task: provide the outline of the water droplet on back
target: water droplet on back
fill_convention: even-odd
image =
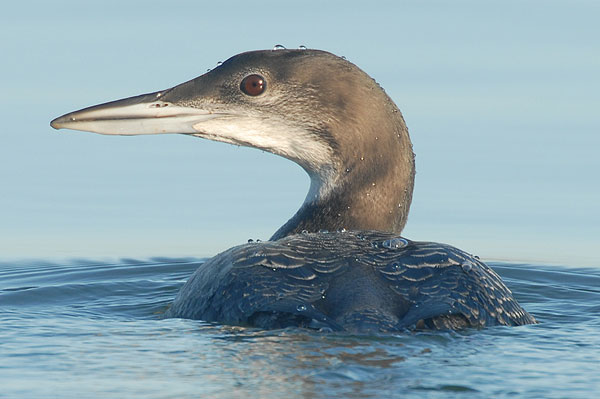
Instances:
[[[469,272],[473,269],[474,265],[473,263],[467,260],[461,263],[461,266],[464,272]]]
[[[276,44],[273,48],[272,50],[274,51],[279,50],[285,50],[286,48],[286,47],[280,44]]]
[[[404,247],[408,245],[408,241],[405,239],[400,237],[396,237],[388,240],[383,241],[381,245],[385,248],[392,249],[399,249]]]
[[[307,309],[306,305],[302,304],[298,304],[300,305],[297,305],[296,309],[298,312],[302,312],[307,310]]]
[[[224,63],[222,61],[218,61],[216,65],[218,67],[222,65]]]
[[[302,45],[300,45],[299,48],[301,50],[305,50],[308,48],[306,46]]]

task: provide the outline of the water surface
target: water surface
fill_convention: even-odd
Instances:
[[[538,318],[541,324],[514,328],[499,327],[459,332],[426,332],[373,336],[320,333],[297,329],[271,331],[215,325],[197,321],[160,318],[180,287],[203,260],[193,258],[154,258],[146,260],[124,259],[114,262],[81,259],[67,262],[27,261],[0,263],[0,398],[108,398],[196,398],[200,397],[323,398],[340,397],[359,398],[400,397],[439,398],[466,397],[589,398],[600,390],[600,269],[491,262],[524,307]]]

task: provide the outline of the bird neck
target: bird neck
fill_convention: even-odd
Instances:
[[[398,111],[399,122],[386,131],[380,130],[374,134],[367,132],[366,138],[362,136],[363,140],[337,140],[339,147],[332,158],[332,163],[318,172],[308,171],[311,178],[311,187],[304,203],[295,215],[273,235],[272,240],[305,231],[314,232],[321,230],[335,231],[340,229],[353,230],[373,230],[400,233],[406,222],[412,198],[415,171],[412,147],[408,133],[401,116]]]

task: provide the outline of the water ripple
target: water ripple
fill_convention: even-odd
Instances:
[[[588,397],[600,387],[597,365],[600,361],[600,270],[524,264],[492,263],[522,304],[540,320],[541,324],[514,328],[502,327],[456,332],[424,332],[366,337],[346,334],[328,334],[296,329],[266,331],[258,329],[216,325],[192,320],[162,319],[162,315],[183,283],[201,263],[201,259],[152,258],[145,260],[130,259],[108,262],[80,259],[65,263],[41,261],[0,263],[0,385],[7,397],[68,397],[104,398],[118,392],[121,397],[141,398],[196,397],[227,398],[250,395],[263,398],[397,397],[532,397]]]

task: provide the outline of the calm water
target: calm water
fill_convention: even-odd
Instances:
[[[500,327],[460,332],[436,332],[366,337],[362,336],[325,334],[302,330],[267,331],[212,325],[197,321],[161,319],[161,315],[181,286],[203,260],[154,258],[149,260],[123,259],[117,262],[77,260],[66,263],[39,261],[0,263],[0,397],[13,398],[189,398],[196,397],[225,398],[240,397],[285,398],[474,397],[589,398],[600,389],[600,268],[581,269],[527,264],[491,263],[527,310],[534,314],[541,324],[515,328]]]

